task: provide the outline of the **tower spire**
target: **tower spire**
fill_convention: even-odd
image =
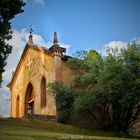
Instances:
[[[64,52],[66,52],[66,48],[63,48],[59,46],[58,41],[59,43],[57,33],[58,32],[54,32],[53,44],[49,49],[50,53],[54,55],[54,56],[58,56],[62,57]]]
[[[32,32],[34,31],[31,26],[30,24],[30,30],[29,41],[27,42],[32,43],[33,43],[33,37]]]
[[[54,38],[53,42],[54,44],[58,44],[59,41],[58,40],[57,32],[54,32]]]

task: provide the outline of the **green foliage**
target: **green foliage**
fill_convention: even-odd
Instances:
[[[93,71],[98,68],[100,67],[102,60],[100,55],[94,50],[89,50],[89,51],[85,57],[84,61],[87,66],[88,64],[88,66],[91,72],[91,69]]]
[[[75,108],[76,113],[83,115],[87,115],[88,113],[92,119],[92,121],[96,121],[96,127],[101,128],[99,129],[104,129],[106,130],[110,125],[110,118],[111,120],[110,111],[110,105],[106,96],[103,94],[95,92],[91,93],[88,93],[79,95],[75,102],[74,106]]]
[[[82,115],[88,113],[94,119],[100,128],[105,129],[113,130],[117,132],[121,131],[126,132],[130,128],[131,128],[140,114],[140,74],[140,45],[132,44],[133,45],[128,45],[127,49],[122,49],[121,52],[114,50],[103,59],[101,59],[100,55],[96,51],[90,50],[87,54],[83,59],[72,58],[68,63],[74,69],[80,72],[79,76],[75,79],[73,87],[79,95],[75,100],[75,104],[74,105],[76,112]],[[78,65],[78,67],[73,67]]]
[[[79,52],[78,55],[77,53],[78,57],[69,59],[67,63],[69,64],[69,66],[79,74],[74,81],[73,87],[79,92],[88,92],[89,90],[92,91],[90,90],[95,90],[96,85],[97,81],[97,78],[99,74],[99,72],[102,66],[102,61],[101,57],[96,51],[92,50],[88,51],[90,52],[87,52],[85,56],[80,59],[78,59],[82,57],[79,56]]]
[[[59,112],[59,114],[57,120],[58,122],[67,124],[68,123],[69,123],[71,115],[72,115],[72,111],[71,113],[72,110],[70,109],[66,109],[64,110]]]
[[[95,105],[94,107],[96,100],[96,95],[94,94],[83,94],[79,95],[75,102],[75,109],[77,113],[83,113],[84,114],[88,113],[92,113],[92,110],[93,112]]]
[[[73,54],[73,57],[76,58],[80,59],[84,59],[88,52],[84,50],[79,50],[81,51],[77,50],[76,53]]]
[[[121,52],[114,50],[103,59],[101,57],[96,51],[90,50],[85,56],[81,58],[78,55],[78,58],[71,58],[68,62],[71,68],[79,73],[74,81],[72,87],[74,91],[69,87],[65,86],[61,83],[56,83],[52,86],[56,93],[57,108],[59,112],[59,118],[60,122],[66,122],[71,114],[75,113],[81,116],[85,116],[88,114],[96,123],[98,127],[105,130],[109,130],[117,132],[127,132],[134,124],[140,114],[140,45],[133,44],[128,46],[126,49],[122,49]]]
[[[128,129],[132,127],[135,122],[135,121],[140,113],[140,88],[139,84],[140,78],[139,76],[140,72],[140,46],[135,44],[131,44],[133,45],[129,45],[127,49],[123,49],[118,55],[110,54],[106,58],[104,62],[104,66],[99,77],[99,81],[100,91],[101,92],[108,95],[109,102],[111,103],[111,121],[110,119],[111,124],[110,128],[114,130],[115,131],[122,131],[126,132]]]
[[[0,84],[1,86],[2,78],[2,73],[5,71],[4,68],[7,63],[6,64],[6,60],[8,56],[11,52],[12,50],[12,46],[11,46],[5,42],[13,37],[12,36],[11,24],[10,20],[14,18],[15,16],[16,15],[23,12],[22,6],[26,5],[24,4],[22,0],[0,0]]]
[[[73,90],[67,86],[60,82],[55,82],[49,85],[50,90],[54,93],[56,100],[57,109],[58,117],[58,121],[64,123],[68,123],[70,118],[70,116],[72,112],[73,106],[75,95]]]

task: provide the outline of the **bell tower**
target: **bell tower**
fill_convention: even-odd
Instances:
[[[58,81],[62,81],[62,66],[61,61],[63,60],[61,60],[63,56],[66,51],[66,48],[64,48],[60,47],[58,41],[59,43],[57,34],[58,33],[54,32],[53,44],[49,49],[50,53],[54,56],[54,62],[55,76],[55,80]]]

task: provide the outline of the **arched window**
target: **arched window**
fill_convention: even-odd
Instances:
[[[41,81],[41,107],[45,106],[46,104],[46,79],[43,77]]]
[[[19,117],[19,110],[20,106],[19,108],[20,102],[19,94],[16,99],[16,117]]]

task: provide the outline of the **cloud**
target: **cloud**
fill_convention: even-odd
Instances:
[[[13,31],[12,39],[8,41],[9,44],[13,46],[13,48],[12,52],[9,56],[7,60],[7,64],[5,68],[6,71],[3,74],[3,79],[2,88],[0,88],[0,115],[8,116],[9,114],[10,105],[9,98],[10,100],[10,95],[9,90],[6,85],[11,81],[12,73],[13,70],[14,72],[16,68],[21,56],[26,44],[28,41],[29,31],[24,28],[20,30],[19,31],[15,29]],[[33,34],[33,40],[34,44],[39,44],[37,45],[42,46],[48,48],[53,44],[49,42],[45,42],[45,41],[41,35],[37,34]],[[68,49],[70,48],[70,45],[62,43],[60,43],[60,46],[65,48]]]
[[[30,2],[37,5],[44,5],[45,4],[45,0],[29,0],[31,1],[27,0],[23,0],[25,3]]]
[[[9,116],[10,112],[10,102],[9,98],[10,100],[10,95],[7,87],[5,86],[1,89],[0,90],[0,115],[8,117],[6,116]]]
[[[45,46],[47,49],[49,47],[48,42],[47,44],[43,38],[41,38],[43,37],[37,34],[34,34],[33,37],[33,41],[34,43],[39,45],[40,46]]]
[[[130,40],[125,42],[126,41],[111,41],[107,43],[104,45],[102,50],[100,51],[99,52],[103,55],[101,56],[106,56],[107,54],[113,52],[111,51],[115,49],[119,52],[122,50],[120,49],[127,48],[127,45],[130,44],[134,43],[135,41],[136,44],[140,44],[140,37],[136,37],[131,39]]]
[[[36,4],[40,4],[41,5],[45,3],[45,1],[43,0],[34,0],[32,1]]]
[[[140,44],[140,37],[136,37],[132,39],[131,38],[131,42],[135,42],[136,44]]]
[[[128,42],[118,41],[112,41],[104,45],[105,51],[105,53],[111,53],[113,49],[114,51],[115,49],[119,52],[122,50],[120,49],[126,48],[128,44]]]
[[[60,42],[60,47],[66,48],[66,49],[67,52],[65,53],[69,54],[69,50],[71,46],[69,44],[61,43]]]

